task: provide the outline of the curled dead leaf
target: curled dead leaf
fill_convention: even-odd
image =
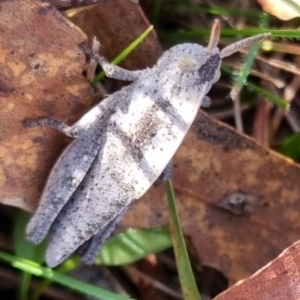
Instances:
[[[299,294],[300,286],[300,241],[298,241],[284,251],[275,259],[250,277],[237,283],[221,294],[214,298],[214,300],[226,300],[237,299],[250,300],[254,299],[275,300],[296,300],[300,298],[300,292]]]

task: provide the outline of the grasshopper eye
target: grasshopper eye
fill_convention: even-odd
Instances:
[[[186,56],[183,56],[179,58],[177,62],[178,64],[179,69],[183,72],[193,72],[197,70],[198,66],[198,64],[196,60],[190,57]]]

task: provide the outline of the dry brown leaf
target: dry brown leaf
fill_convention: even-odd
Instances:
[[[89,85],[81,74],[85,63],[85,56],[78,46],[85,41],[84,34],[54,9],[45,4],[26,0],[0,1],[0,62],[1,66],[0,81],[0,202],[20,207],[27,210],[35,208],[48,173],[66,140],[63,136],[53,130],[27,129],[23,127],[22,121],[26,119],[35,119],[39,117],[54,116],[62,121],[73,122],[83,113],[92,102],[91,89]]]
[[[298,241],[283,252],[280,256],[250,277],[237,283],[221,294],[214,298],[214,300],[228,300],[237,299],[250,300],[254,299],[259,300],[295,300],[300,299],[300,241]]]
[[[228,278],[231,284],[252,274],[274,258],[284,249],[299,239],[300,233],[300,222],[299,218],[300,204],[299,198],[300,192],[299,182],[300,174],[300,169],[298,165],[263,147],[250,138],[240,134],[228,126],[212,119],[203,112],[199,112],[198,116],[182,145],[175,156],[174,181],[175,192],[184,234],[190,237],[199,257],[204,264],[212,266],[223,272]],[[164,184],[160,183],[155,186],[139,201],[132,208],[123,221],[123,226],[142,227],[158,226],[167,223],[167,202],[164,189]],[[220,205],[229,207],[230,211],[224,210]]]
[[[265,12],[269,13],[269,14],[273,15],[282,20],[289,20],[293,18],[299,17],[299,12],[294,8],[283,0],[257,0],[260,4]],[[293,2],[299,5],[300,5],[300,1],[298,0],[293,0]]]
[[[0,126],[0,202],[6,204],[17,206],[26,210],[34,210],[38,204],[38,200],[50,170],[62,149],[71,140],[54,130],[48,128],[27,129],[23,127],[22,121],[39,117],[47,117],[52,116],[70,125],[81,116],[95,100],[94,93],[82,75],[85,60],[85,56],[78,46],[85,41],[85,36],[80,30],[47,4],[26,0],[3,1],[0,5],[0,29],[2,33],[0,39],[0,61],[1,65],[0,82],[0,107],[1,111]],[[149,25],[141,11],[140,7],[128,1],[130,5],[124,5],[123,1],[113,2],[102,11],[104,17],[99,16],[97,6],[93,6],[95,15],[92,21],[85,24],[85,31],[95,33],[89,27],[101,28],[106,27],[104,31],[97,32],[99,38],[102,42],[102,51],[111,53],[110,57],[115,55],[146,30]],[[160,47],[153,33],[134,54],[130,56],[131,66],[144,68],[153,64],[161,52]],[[79,15],[86,20],[83,13]],[[116,17],[123,21],[117,22]]]

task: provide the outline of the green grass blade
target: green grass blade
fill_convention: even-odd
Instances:
[[[252,83],[248,80],[246,85],[249,90],[258,94],[261,95],[267,99],[272,103],[281,108],[285,110],[288,110],[290,106],[284,99],[278,97],[264,89],[263,89]],[[231,75],[233,74],[233,71],[229,68],[226,66],[222,66],[222,71],[223,71],[228,74]]]
[[[22,300],[28,300],[28,293],[31,281],[31,274],[27,273],[28,272],[23,272],[22,276],[21,283],[19,291],[19,299]]]
[[[70,258],[61,265],[56,268],[56,272],[60,273],[61,274],[65,274],[71,271],[80,265],[80,261],[79,257],[75,256],[73,256]],[[43,281],[42,281],[34,290],[31,297],[32,300],[38,300],[42,294],[44,290],[50,286],[52,284],[53,280],[51,279],[47,279]]]
[[[238,30],[234,29],[225,29],[221,30],[221,36],[224,37],[229,37],[238,35],[247,36],[251,36],[263,33],[271,33],[272,37],[287,38],[299,38],[300,34],[299,30],[293,29],[288,29],[284,30],[278,29],[273,29],[267,28],[269,29],[251,28],[247,28]]]
[[[0,251],[0,260],[9,263],[14,267],[18,269],[31,274],[37,276],[52,280],[52,281],[60,284],[77,291],[102,300],[126,300],[130,299],[104,290],[86,283],[82,282],[78,280],[57,272],[49,268],[43,267],[38,264],[28,260],[13,256],[13,255]]]
[[[125,58],[142,42],[149,34],[153,29],[153,26],[151,26],[143,33],[125,49],[111,62],[112,64],[116,65],[118,64]],[[99,81],[105,77],[105,75],[104,70],[97,75],[95,77],[92,82],[92,85],[94,85],[99,82]]]
[[[256,43],[250,47],[248,54],[245,59],[242,67],[237,76],[234,84],[230,93],[231,100],[235,100],[236,97],[239,93],[243,86],[247,82],[247,78],[250,72],[256,57],[259,51],[260,47],[260,43]]]
[[[162,0],[154,0],[154,2],[152,12],[152,24],[156,27],[158,26],[160,17],[161,15],[162,6],[163,2]]]
[[[291,38],[300,39],[300,30],[288,29],[284,30],[278,29],[271,29],[269,28],[265,30],[258,28],[246,28],[238,30],[239,29],[225,29],[227,28],[221,30],[221,37],[251,36],[264,33],[271,33],[272,38]],[[189,30],[177,32],[161,32],[160,36],[166,40],[179,42],[185,41],[189,41],[193,40],[199,41],[200,38],[204,36],[209,36],[211,31],[210,29],[199,29],[195,30]]]
[[[183,295],[185,300],[199,300],[201,299],[195,280],[192,269],[190,263],[181,227],[175,202],[175,197],[171,180],[167,180],[166,183],[166,190],[167,194],[169,211],[170,227],[177,267]]]
[[[248,87],[250,91],[253,91],[258,94],[264,97],[277,106],[285,110],[289,110],[290,104],[288,103],[283,99],[278,97],[264,89],[263,89],[252,83],[248,81],[247,83],[247,87]]]
[[[235,100],[240,91],[245,84],[246,84],[248,76],[249,75],[256,58],[259,52],[261,45],[261,43],[255,43],[250,47],[247,55],[244,61],[243,65],[238,74],[236,78],[234,86],[233,86],[231,91],[230,96],[232,100]],[[261,14],[260,21],[260,27],[265,29],[267,27],[268,19],[267,15],[265,14]]]

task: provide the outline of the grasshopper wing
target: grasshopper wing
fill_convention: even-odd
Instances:
[[[44,239],[48,232],[50,227],[63,207],[69,200],[87,173],[95,158],[100,149],[101,141],[101,133],[99,129],[95,128],[90,128],[83,136],[76,139],[71,144],[63,153],[54,166],[49,177],[41,199],[40,205],[37,211],[30,221],[26,230],[28,239],[34,243],[39,244]]]
[[[129,193],[117,185],[113,185],[111,179],[109,183],[108,180],[112,173],[108,164],[101,165],[102,161],[101,152],[95,159],[88,173],[68,202],[63,208],[51,228],[49,234],[49,242],[46,256],[47,266],[54,267],[63,261],[80,247],[84,243],[99,233],[98,237],[102,235],[100,239],[99,243],[103,243],[111,232],[115,224],[114,220],[119,221],[118,216],[129,207],[133,199]],[[111,169],[115,169],[112,165]],[[110,222],[112,226],[109,226]]]

